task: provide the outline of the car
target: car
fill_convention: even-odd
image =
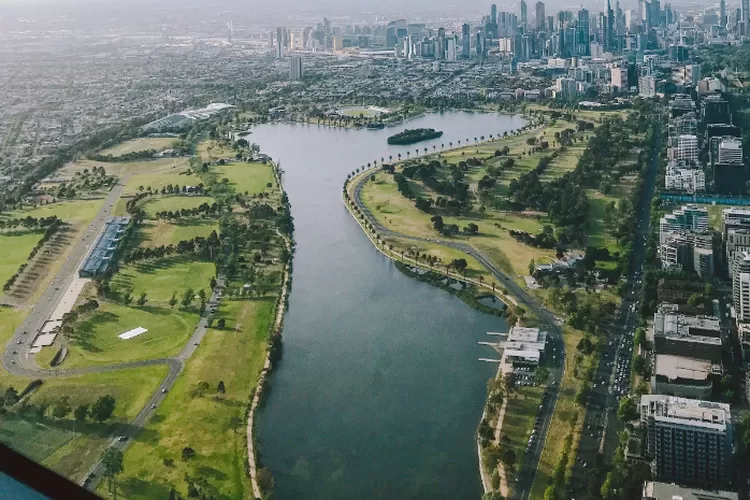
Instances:
[[[19,346],[20,345],[22,344],[22,340],[21,342],[20,340],[16,342]]]
[[[199,342],[194,342],[194,345],[197,346],[199,345]]]
[[[118,439],[119,442],[123,442],[128,440],[128,437],[126,436],[119,436]]]
[[[161,392],[164,393],[168,392],[167,391],[167,390],[166,388],[162,388]]]
[[[151,407],[152,409],[156,408],[156,404],[153,404],[152,402]]]

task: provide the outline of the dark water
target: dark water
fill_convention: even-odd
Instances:
[[[482,413],[486,383],[497,367],[477,360],[493,353],[476,342],[487,339],[486,331],[506,331],[504,320],[474,311],[452,295],[402,275],[387,258],[376,252],[341,202],[342,183],[347,174],[365,163],[417,147],[386,146],[386,137],[406,127],[376,131],[339,130],[307,125],[276,124],[257,127],[247,139],[260,145],[263,152],[280,161],[295,220],[297,248],[294,263],[293,287],[284,330],[284,358],[271,377],[271,393],[258,415],[258,434],[263,464],[273,472],[278,500],[395,499],[478,499],[481,493],[474,432]],[[437,145],[522,127],[521,117],[460,113],[424,116],[408,123],[409,128],[430,127],[446,132]],[[433,141],[419,144],[431,149]]]

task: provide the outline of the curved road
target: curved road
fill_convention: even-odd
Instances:
[[[541,305],[538,300],[531,296],[510,277],[498,268],[478,250],[467,244],[431,238],[424,238],[407,235],[393,231],[381,225],[361,200],[362,188],[369,177],[368,173],[355,179],[353,200],[364,215],[379,234],[412,241],[437,244],[459,250],[473,257],[489,270],[496,279],[529,310],[533,312],[546,326],[549,333],[550,347],[558,349],[561,354],[559,360],[550,367],[550,378],[552,382],[547,389],[548,397],[544,402],[538,415],[541,424],[537,433],[538,438],[535,442],[530,452],[526,454],[516,484],[513,489],[513,497],[518,500],[526,500],[530,495],[532,486],[547,436],[558,397],[561,378],[564,369],[565,349],[559,321],[554,314]]]
[[[53,281],[33,307],[27,318],[16,331],[7,346],[2,357],[3,367],[13,375],[36,379],[46,379],[60,377],[67,377],[159,365],[168,365],[168,374],[121,436],[113,440],[111,445],[124,451],[132,438],[142,429],[155,409],[173,386],[184,367],[184,362],[193,355],[208,329],[208,322],[212,314],[213,306],[218,305],[224,281],[221,277],[217,280],[217,285],[207,304],[206,313],[201,318],[189,340],[180,353],[176,357],[135,361],[109,365],[62,370],[41,368],[35,362],[29,352],[37,333],[52,315],[76,276],[85,259],[104,226],[105,222],[122,193],[127,176],[111,189],[98,213],[83,237],[75,246]],[[103,468],[99,460],[88,473],[83,484],[87,489],[94,490],[103,474]]]

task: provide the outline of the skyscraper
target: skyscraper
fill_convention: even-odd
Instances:
[[[746,23],[750,23],[750,0],[742,0],[741,16],[741,20]]]
[[[521,27],[525,30],[527,25],[528,19],[527,20],[528,15],[527,10],[527,4],[525,0],[521,0],[520,3],[520,23]]]
[[[582,9],[578,12],[577,27],[577,55],[582,56],[590,56],[590,32],[589,28],[590,16],[588,9]]]
[[[490,15],[490,20],[491,24],[496,24],[497,22],[497,8],[496,4],[492,4],[491,6]]]
[[[294,81],[301,80],[303,76],[303,68],[302,57],[298,56],[294,56],[290,58],[290,80]]]
[[[609,51],[613,50],[614,40],[614,13],[612,9],[610,0],[607,0],[607,14],[604,45],[605,46],[605,50]]]
[[[470,24],[462,24],[462,57],[465,59],[471,59],[471,41]]]
[[[726,15],[726,0],[721,0],[720,3],[720,15],[719,24],[721,27],[725,27],[727,22]]]
[[[545,12],[545,4],[542,2],[537,2],[535,8],[535,19],[536,27],[538,31],[545,31],[545,25],[546,21]]]
[[[287,34],[286,28],[282,27],[277,27],[276,44],[276,57],[279,59],[283,58],[285,54],[286,36],[286,32]]]

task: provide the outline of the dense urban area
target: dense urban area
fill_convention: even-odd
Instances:
[[[334,290],[312,290],[297,257],[319,226],[346,224],[317,218],[311,228],[287,185],[316,176],[332,178],[357,232],[401,274],[496,321],[475,363],[492,366],[486,390],[473,409],[470,469],[482,499],[750,500],[750,0],[702,5],[635,0],[573,10],[522,1],[463,12],[374,6],[369,13],[274,6],[250,13],[198,4],[178,15],[166,5],[73,12],[19,5],[0,8],[0,278],[0,338],[4,348],[0,373],[0,442],[99,496],[131,499],[352,498],[333,488],[322,496],[308,460],[279,460],[262,422],[291,378],[275,382],[284,365],[320,357],[321,367],[342,362],[294,345],[283,325],[297,306]],[[354,160],[334,149],[310,152],[309,165],[282,164],[261,138],[299,129],[339,132],[342,141],[380,141]],[[507,120],[480,132],[433,127],[482,116]],[[366,498],[394,497],[389,483],[359,493]],[[374,457],[363,480],[379,483],[384,466]],[[416,484],[445,481],[436,467],[422,470]],[[326,398],[306,399],[311,386],[300,383],[291,397],[322,405]],[[403,498],[442,498],[434,489],[404,492]],[[348,481],[339,462],[325,471],[332,481]],[[376,390],[367,386],[350,405],[362,405]],[[343,229],[328,243],[339,248],[349,245]],[[441,453],[425,445],[423,460]],[[29,485],[54,499],[42,483]],[[360,423],[356,435],[375,434]]]

